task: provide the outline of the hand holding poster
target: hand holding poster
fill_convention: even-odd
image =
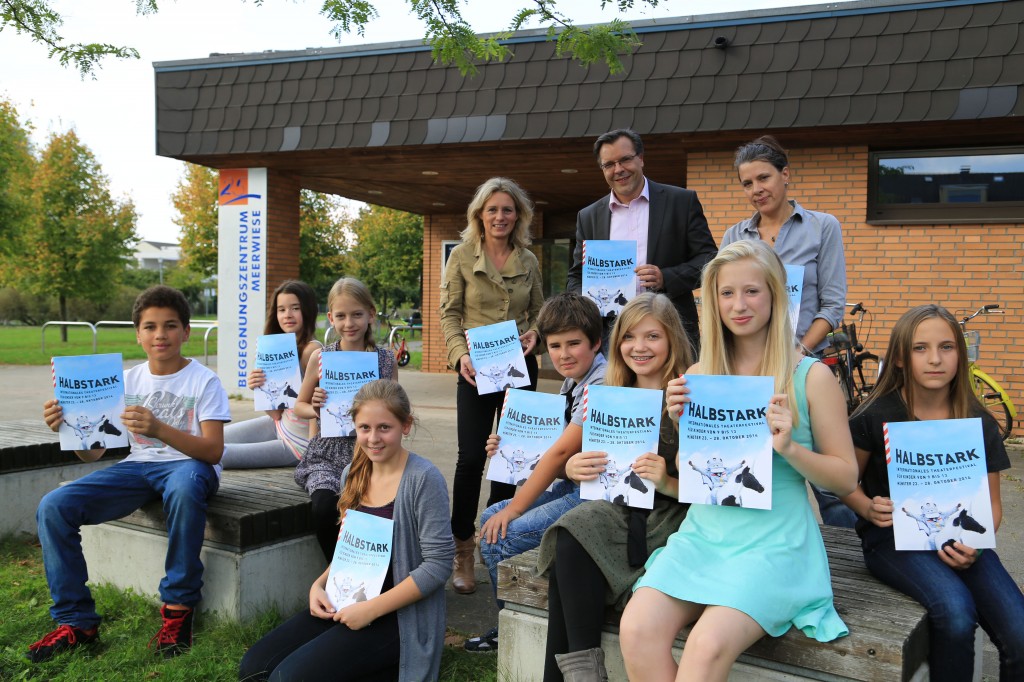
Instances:
[[[637,265],[637,242],[633,240],[584,240],[582,252],[583,269],[582,278],[582,292],[597,304],[602,317],[616,317],[627,302],[637,295],[637,280],[635,272]]]
[[[55,397],[62,407],[63,419],[58,430],[61,450],[86,450],[100,448],[124,447],[129,445],[127,431],[119,418],[125,408],[122,355],[118,353],[83,356],[53,357],[51,361]]]
[[[773,377],[752,376],[686,375],[690,402],[685,404],[679,420],[680,451],[679,456],[679,502],[764,509],[771,509],[772,495],[772,437],[766,421],[766,411],[774,391]]]
[[[257,338],[257,349],[256,368],[263,370],[265,377],[264,383],[254,391],[255,410],[277,410],[294,407],[301,383],[300,367],[295,334],[280,334],[262,335]]]
[[[981,418],[895,422],[884,425],[887,468],[893,505],[893,524],[896,550],[938,550],[948,543],[959,542],[975,549],[996,547]]]
[[[540,458],[560,437],[564,429],[564,400],[562,396],[515,389],[507,389],[497,432],[501,438],[499,450],[489,461],[486,479],[521,486],[532,472]]]
[[[516,323],[511,320],[467,330],[466,335],[471,360],[475,369],[478,394],[482,395],[528,385],[530,381]]]
[[[799,318],[802,299],[805,266],[799,265],[785,265],[786,277],[786,286],[789,304],[789,313],[794,333],[796,333]]]
[[[345,512],[328,576],[325,590],[335,610],[379,596],[388,572],[391,555],[393,528],[392,520],[350,509]]]
[[[379,378],[378,356],[376,352],[341,351],[321,352],[320,361],[320,386],[327,394],[326,404],[321,409],[321,423],[322,435],[326,437],[354,436],[354,425],[349,414],[354,396],[363,385]]]
[[[598,451],[607,453],[608,463],[596,480],[581,482],[580,497],[587,500],[605,500],[621,505],[653,509],[655,484],[633,473],[632,465],[638,457],[648,452],[657,453],[662,409],[663,392],[658,390],[598,385],[589,385],[584,390],[584,415],[583,452]]]

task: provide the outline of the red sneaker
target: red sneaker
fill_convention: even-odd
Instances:
[[[92,644],[98,641],[98,628],[94,628],[90,631],[66,624],[62,624],[38,641],[30,645],[26,656],[32,663],[38,663],[48,660],[58,654],[76,647]]]
[[[150,641],[149,646],[152,647],[153,641],[157,642],[157,653],[166,658],[172,658],[189,650],[192,644],[194,609],[178,610],[169,609],[166,605],[161,606],[162,626],[158,632]]]

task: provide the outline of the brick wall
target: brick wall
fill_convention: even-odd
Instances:
[[[424,216],[423,298],[421,305],[423,320],[423,349],[422,370],[429,372],[443,372],[448,370],[446,347],[439,323],[439,288],[441,281],[442,256],[441,241],[446,240],[458,240],[460,231],[465,227],[465,213],[460,214],[436,214]]]
[[[283,280],[299,278],[299,201],[300,185],[294,177],[274,170],[268,170],[268,194],[266,223],[268,230],[266,249],[266,279],[268,302],[270,294]]]
[[[882,355],[893,323],[910,306],[934,302],[945,306],[955,314],[961,309],[973,310],[986,303],[1000,303],[1006,314],[976,318],[968,328],[982,332],[980,366],[1001,383],[1018,406],[1024,406],[1024,348],[1016,343],[1024,337],[1024,224],[948,225],[870,225],[866,223],[868,152],[866,146],[790,150],[790,196],[807,208],[834,214],[843,226],[848,284],[848,302],[862,302],[872,313],[857,334],[867,349]],[[753,213],[743,194],[732,166],[732,152],[690,152],[687,172],[689,187],[699,192],[713,235],[718,242],[728,227]]]

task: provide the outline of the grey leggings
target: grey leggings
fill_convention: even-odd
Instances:
[[[272,418],[268,414],[252,419],[233,423],[226,426],[224,430],[225,450],[221,463],[224,469],[260,468],[273,467],[295,466],[298,460],[289,448],[278,436],[276,427]]]

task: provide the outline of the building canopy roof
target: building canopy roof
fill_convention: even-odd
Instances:
[[[604,64],[585,67],[558,55],[542,31],[521,32],[509,40],[515,58],[503,63],[481,64],[475,78],[433,63],[429,49],[417,41],[364,47],[227,55],[155,64],[157,107],[157,154],[220,168],[265,166],[298,176],[303,187],[420,213],[461,212],[478,183],[495,174],[516,178],[547,211],[575,210],[607,191],[590,151],[594,137],[613,128],[632,127],[645,137],[648,175],[683,185],[686,149],[729,147],[764,132],[774,132],[789,146],[844,143],[889,146],[922,143],[945,145],[1024,142],[1024,95],[1024,1],[956,0],[944,2],[869,1],[647,21],[633,25],[644,45],[624,58],[625,72],[612,75]]]

